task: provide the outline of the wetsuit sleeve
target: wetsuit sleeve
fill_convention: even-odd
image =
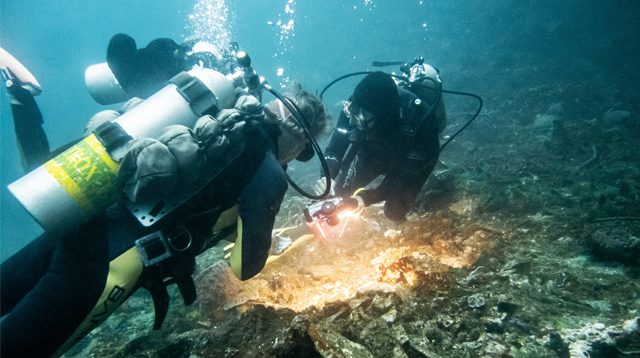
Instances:
[[[11,99],[11,105],[18,148],[20,153],[22,166],[25,171],[29,171],[39,166],[45,162],[50,158],[50,149],[48,140],[42,126],[43,122],[43,117],[33,96],[26,90],[16,83],[8,88]]]
[[[343,110],[341,112],[337,124],[332,133],[330,142],[325,151],[325,159],[327,162],[332,178],[335,178],[337,175],[346,151],[349,145],[349,133],[350,127],[348,119]]]
[[[438,122],[430,119],[420,131],[406,150],[398,154],[391,167],[385,176],[381,185],[376,188],[363,191],[359,194],[363,199],[366,206],[380,202],[385,201],[385,215],[393,220],[402,220],[408,211],[413,208],[414,202],[423,185],[432,171],[439,157],[439,145]]]
[[[255,174],[241,192],[238,204],[238,213],[239,219],[237,239],[231,255],[231,266],[233,271],[242,281],[254,276],[262,270],[268,257],[271,243],[271,237],[275,219],[287,188],[286,176],[284,171],[272,152],[268,151]]]

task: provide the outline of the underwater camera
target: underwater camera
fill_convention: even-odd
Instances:
[[[340,221],[340,214],[350,211],[357,208],[358,204],[355,199],[351,198],[333,197],[319,201],[315,201],[307,205],[304,210],[304,214],[307,222],[310,223],[317,222],[322,223],[326,223],[331,226],[337,225]]]

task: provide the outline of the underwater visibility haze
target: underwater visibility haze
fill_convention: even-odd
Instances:
[[[94,101],[84,86],[83,73],[88,66],[105,61],[108,40],[118,32],[132,36],[141,48],[155,38],[166,37],[180,42],[195,35],[225,49],[235,42],[251,56],[253,68],[277,90],[296,81],[318,93],[336,77],[358,71],[400,72],[400,66],[373,67],[373,61],[411,61],[420,56],[440,71],[444,90],[471,92],[483,98],[484,107],[472,124],[447,146],[406,221],[397,224],[385,218],[379,205],[368,207],[360,218],[350,220],[332,240],[313,239],[295,247],[253,279],[240,282],[229,275],[221,246],[199,256],[195,277],[199,300],[185,308],[177,290],[172,290],[169,314],[161,329],[153,332],[153,305],[145,291],[134,294],[112,316],[68,352],[65,356],[222,357],[640,357],[640,37],[640,2],[631,0],[400,0],[263,0],[85,1],[0,0],[0,46],[18,59],[37,77],[44,91],[36,98],[44,117],[44,124],[52,149],[82,136],[89,117],[105,108]],[[0,213],[0,258],[4,261],[43,231],[10,193],[6,186],[23,176],[8,97],[4,92],[0,109],[0,175],[2,187]],[[441,144],[470,120],[479,103],[472,98],[444,93],[448,124],[441,137]],[[276,228],[304,223],[303,209],[310,201],[290,189],[276,220]],[[322,97],[336,122],[344,101],[362,77],[354,76],[337,83]],[[288,170],[293,179],[307,189],[319,178],[320,164],[317,158],[307,163],[293,163]]]

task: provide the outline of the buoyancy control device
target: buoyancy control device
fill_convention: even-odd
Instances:
[[[139,138],[158,138],[166,127],[173,125],[181,125],[191,128],[203,114],[214,114],[223,109],[232,107],[236,101],[237,93],[232,81],[220,72],[205,68],[195,68],[187,72],[183,72],[174,77],[169,84],[112,122],[106,123],[72,147],[9,185],[9,190],[46,231],[65,231],[83,223],[118,199],[120,195],[120,188],[116,184],[119,162],[125,154],[130,141]]]

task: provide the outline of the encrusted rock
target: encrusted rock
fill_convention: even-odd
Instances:
[[[489,341],[485,347],[484,348],[484,353],[490,356],[491,357],[502,357],[506,355],[508,353],[509,349],[504,345],[500,343],[493,341]]]
[[[603,121],[611,123],[623,122],[631,117],[631,111],[620,109],[609,109],[603,116]]]
[[[359,344],[348,339],[331,327],[321,324],[316,325],[314,324],[310,326],[308,331],[310,336],[314,343],[317,350],[322,356],[329,357],[343,358],[360,357],[376,357],[367,348]]]
[[[467,298],[467,303],[470,308],[477,309],[484,307],[485,303],[485,301],[484,297],[480,294],[473,294]]]
[[[629,263],[640,263],[640,235],[634,233],[628,228],[624,226],[617,226],[613,227],[607,226],[598,229],[591,234],[590,239],[591,249],[593,254],[601,259],[614,260]]]
[[[502,334],[505,330],[503,321],[501,319],[497,318],[490,318],[485,321],[485,326],[487,330],[488,333]]]
[[[637,317],[632,320],[623,322],[621,325],[611,326],[607,326],[598,322],[589,324],[577,329],[571,329],[563,330],[563,340],[568,343],[570,355],[572,357],[603,357],[616,356],[620,353],[626,356],[632,356],[637,355],[640,350],[640,328],[639,330],[640,317]]]

